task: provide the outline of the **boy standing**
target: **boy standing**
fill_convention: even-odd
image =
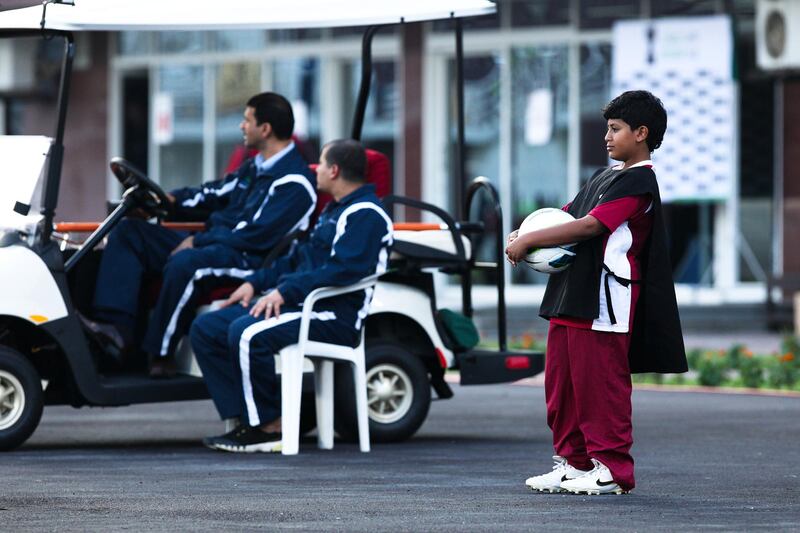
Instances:
[[[577,219],[568,223],[518,236],[516,231],[509,234],[506,254],[513,265],[524,259],[530,248],[577,242],[575,261],[569,269],[550,276],[539,314],[550,321],[545,368],[545,386],[548,424],[553,433],[555,467],[550,473],[529,478],[525,484],[536,491],[599,494],[628,492],[635,487],[633,461],[629,452],[632,445],[631,403],[631,373],[648,372],[670,373],[687,371],[687,366],[673,284],[658,186],[649,153],[659,147],[666,129],[667,115],[660,100],[647,91],[628,91],[614,99],[603,109],[608,128],[605,138],[608,155],[621,164],[598,170],[565,209]]]

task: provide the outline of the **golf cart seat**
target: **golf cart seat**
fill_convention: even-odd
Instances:
[[[471,242],[465,235],[459,235],[464,247],[465,257],[460,257],[451,232],[445,229],[436,229],[422,231],[394,230],[394,242],[390,258],[394,261],[413,260],[421,260],[427,263],[433,263],[440,262],[446,264],[462,262],[471,258]]]

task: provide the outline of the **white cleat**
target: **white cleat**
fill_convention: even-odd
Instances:
[[[607,494],[624,494],[629,492],[622,489],[614,480],[608,468],[600,462],[594,459],[590,459],[596,467],[577,478],[564,480],[559,486],[562,490],[578,494],[596,495]]]
[[[556,462],[551,472],[541,475],[528,478],[525,483],[531,490],[542,492],[556,493],[567,492],[562,487],[562,482],[576,478],[586,474],[588,472],[577,469],[568,464],[565,458],[555,455],[552,459]]]

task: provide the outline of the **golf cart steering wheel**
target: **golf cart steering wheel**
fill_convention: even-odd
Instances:
[[[150,214],[159,218],[167,217],[172,208],[172,204],[167,195],[160,186],[151,180],[142,172],[122,157],[113,157],[110,162],[111,171],[120,182],[125,190],[125,194],[132,194],[138,206],[142,208]]]

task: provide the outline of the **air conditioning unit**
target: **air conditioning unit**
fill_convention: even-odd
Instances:
[[[10,40],[0,41],[0,91],[24,91],[32,89],[35,85],[36,79],[35,71],[36,61],[36,46],[27,39]]]
[[[764,70],[775,70],[800,69],[800,0],[757,0],[756,7],[756,23],[755,28],[757,65]]]

